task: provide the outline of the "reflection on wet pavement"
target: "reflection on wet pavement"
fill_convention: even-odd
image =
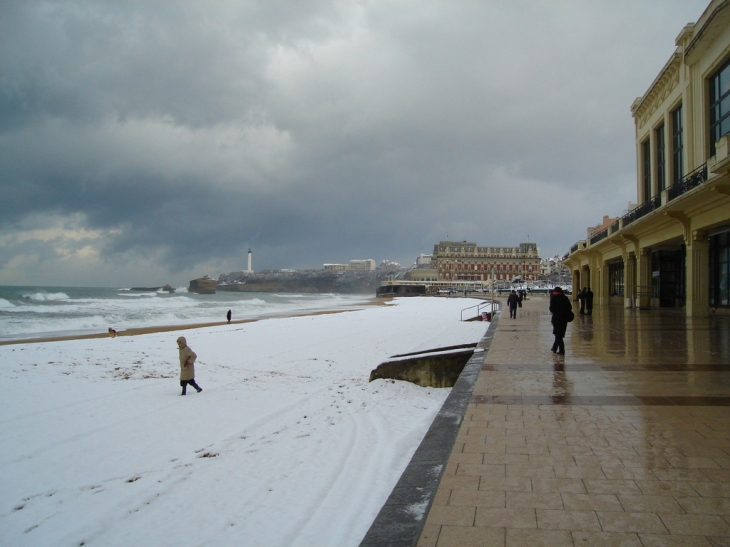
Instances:
[[[686,318],[679,310],[627,310],[617,307],[596,307],[592,316],[578,316],[567,328],[565,357],[550,353],[553,338],[546,298],[527,299],[517,320],[502,318],[485,359],[455,445],[419,542],[419,546],[479,545],[730,545],[730,317]]]

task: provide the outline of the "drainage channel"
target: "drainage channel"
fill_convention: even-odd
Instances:
[[[360,547],[414,547],[419,538],[452,449],[469,402],[483,362],[496,330],[499,317],[497,312],[487,330],[463,368],[450,393],[395,487],[360,544]]]

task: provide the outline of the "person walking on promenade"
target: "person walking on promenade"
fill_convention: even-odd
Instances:
[[[585,314],[586,294],[587,288],[585,287],[578,293],[577,297],[580,303],[580,309],[579,313],[580,315],[584,315]]]
[[[516,313],[519,302],[519,298],[515,290],[512,290],[507,300],[507,304],[509,308],[510,318],[516,319]]]
[[[568,323],[574,319],[574,315],[572,311],[572,304],[560,287],[553,288],[553,294],[550,299],[549,310],[552,314],[553,333],[555,337],[551,351],[561,355],[565,354],[564,338]]]
[[[182,392],[181,395],[186,395],[186,389],[188,384],[197,390],[198,394],[202,390],[196,382],[194,365],[197,356],[187,344],[185,337],[180,337],[177,339],[177,343],[179,350],[179,356],[181,372],[180,375],[180,384],[182,388]]]
[[[584,294],[585,301],[585,306],[587,315],[592,315],[593,303],[594,294],[588,286]]]
[[[230,324],[232,316],[232,311],[229,309],[227,313],[227,322]]]

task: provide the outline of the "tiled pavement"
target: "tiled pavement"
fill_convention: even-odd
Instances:
[[[611,307],[595,308],[593,316],[578,316],[568,328],[565,357],[550,353],[552,339],[546,299],[537,297],[526,301],[514,321],[502,314],[418,543],[419,547],[522,546],[730,546],[730,318],[687,319],[675,310],[637,311]]]

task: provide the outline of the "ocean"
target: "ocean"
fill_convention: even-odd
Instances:
[[[85,334],[104,333],[110,326],[118,331],[133,328],[181,325],[225,321],[228,309],[232,310],[232,320],[253,319],[282,315],[338,309],[352,309],[371,299],[368,295],[219,292],[212,295],[189,294],[186,288],[178,288],[175,293],[134,291],[127,288],[35,287],[0,286],[0,341]]]

